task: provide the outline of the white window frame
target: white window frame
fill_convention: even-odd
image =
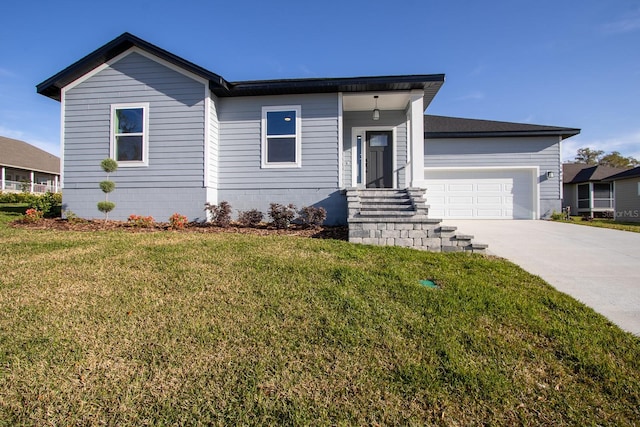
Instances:
[[[261,129],[261,168],[302,168],[302,149],[301,126],[301,105],[283,105],[281,106],[262,106]],[[287,135],[267,136],[267,113],[272,112],[283,112],[286,111],[296,111],[295,135]],[[295,137],[295,162],[268,162],[268,139],[277,138],[290,138]]]
[[[110,157],[118,162],[118,167],[144,167],[148,166],[148,155],[149,145],[148,141],[149,129],[149,103],[127,103],[125,104],[111,104],[111,111],[110,136]],[[142,161],[117,161],[116,153],[116,137],[122,135],[116,133],[116,111],[123,109],[143,109],[143,133],[130,133],[125,135],[134,136],[142,136]]]

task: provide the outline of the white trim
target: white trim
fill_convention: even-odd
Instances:
[[[301,123],[302,119],[301,114],[301,105],[279,105],[275,106],[262,106],[261,125],[261,168],[302,168],[302,128]],[[292,110],[296,112],[296,119],[295,127],[296,131],[295,136],[296,150],[295,154],[296,154],[295,162],[287,162],[271,163],[267,162],[267,125],[266,118],[268,112],[276,112],[289,111]],[[281,136],[279,137],[291,137],[291,135]]]
[[[100,72],[116,63],[129,55],[133,53],[137,53],[155,62],[181,74],[194,80],[206,85],[208,88],[208,82],[207,80],[189,72],[180,67],[145,51],[135,46],[134,46],[95,68],[66,85],[64,89],[70,90],[94,76]]]
[[[5,166],[3,166],[1,167],[0,178],[0,190],[4,191],[6,187],[5,184],[5,180],[6,170]]]
[[[502,170],[528,170],[534,173],[531,174],[533,192],[531,201],[534,212],[532,212],[532,219],[540,219],[540,181],[539,177],[540,171],[540,166],[470,166],[468,167],[425,167],[423,173],[433,170],[434,171],[451,170],[470,171],[477,170],[481,171]],[[423,176],[423,182],[425,179],[423,174]]]
[[[423,187],[424,179],[424,145],[425,141],[424,134],[424,91],[420,90],[411,90],[410,110],[411,120],[411,131],[409,137],[410,142],[407,147],[411,149],[411,156],[412,162],[411,173],[406,183],[408,187]]]
[[[352,187],[366,188],[366,133],[370,131],[392,131],[392,188],[398,188],[398,181],[397,176],[398,172],[397,157],[397,126],[363,126],[361,127],[352,127],[352,144],[351,148],[352,154]],[[357,159],[357,138],[358,134],[362,134],[361,165],[361,177],[363,181],[361,184],[357,183],[357,168],[358,164]]]
[[[64,190],[64,179],[65,159],[64,155],[65,147],[65,128],[66,106],[66,88],[63,87],[61,90],[61,105],[60,128],[60,179],[59,188]]]
[[[149,139],[149,102],[145,103],[133,103],[111,104],[110,127],[110,141],[109,154],[111,158],[117,161],[119,167],[148,167]],[[142,161],[118,161],[116,155],[115,136],[116,138],[115,125],[115,112],[119,109],[136,109],[143,108],[143,117],[142,148]],[[131,136],[141,136],[136,133]]]
[[[204,170],[203,185],[205,188],[209,186],[209,178],[210,162],[209,158],[210,144],[210,132],[209,128],[210,124],[210,110],[211,106],[210,93],[208,88],[205,84],[204,89],[205,89],[204,102]]]
[[[343,188],[343,152],[344,148],[343,143],[344,143],[343,139],[343,93],[338,91],[338,106],[337,104],[338,112],[338,151],[338,188]]]

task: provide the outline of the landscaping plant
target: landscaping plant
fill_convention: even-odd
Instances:
[[[29,208],[25,213],[25,217],[24,215],[23,221],[29,223],[33,223],[37,222],[43,218],[44,214],[43,212],[38,210],[34,208]]]
[[[210,215],[210,222],[217,226],[222,227],[228,227],[231,221],[231,215],[232,209],[230,204],[226,201],[222,201],[218,205],[207,203],[205,205],[205,209]]]
[[[276,228],[281,229],[285,229],[290,227],[290,225],[294,218],[296,213],[295,206],[292,204],[287,205],[283,205],[276,203],[271,203],[270,206],[269,215],[272,220],[272,225]]]
[[[322,207],[307,206],[302,208],[299,212],[299,218],[303,225],[310,227],[319,227],[323,224],[326,219],[327,213],[325,209]]]
[[[169,218],[169,220],[170,228],[175,230],[176,229],[184,229],[188,223],[188,221],[187,217],[178,213],[173,213]]]
[[[154,226],[155,221],[152,216],[144,216],[132,214],[128,218],[127,223],[135,227],[146,228],[150,228]]]
[[[107,179],[99,183],[100,188],[105,194],[105,200],[97,203],[97,207],[99,211],[105,214],[105,223],[108,219],[108,215],[115,207],[115,203],[108,200],[108,194],[112,192],[115,188],[115,183],[109,180],[109,174],[114,172],[117,170],[118,166],[117,162],[110,158],[105,158],[101,163],[101,167],[103,171],[107,174]]]
[[[262,212],[255,209],[253,209],[246,211],[240,211],[238,218],[238,222],[242,225],[246,227],[255,227],[259,225],[262,221],[264,216]]]

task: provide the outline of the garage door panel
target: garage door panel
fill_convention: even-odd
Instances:
[[[458,197],[452,196],[448,198],[448,203],[452,205],[469,205],[473,203],[473,197],[469,196],[465,197]]]
[[[477,186],[477,191],[481,191],[500,192],[505,191],[503,190],[503,186],[499,183],[478,183]]]
[[[506,170],[439,170],[426,171],[425,176],[427,190],[426,194],[427,202],[430,207],[429,213],[432,217],[456,219],[470,218],[487,219],[531,219],[534,215],[534,177],[533,170],[504,169]]]
[[[452,184],[448,185],[448,190],[451,192],[465,192],[472,191],[473,189],[473,183],[461,183],[459,184]]]

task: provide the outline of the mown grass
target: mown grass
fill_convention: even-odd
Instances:
[[[634,232],[640,233],[640,223],[635,222],[623,222],[615,221],[611,219],[599,219],[597,218],[590,221],[583,221],[581,217],[577,216],[575,217],[571,217],[571,220],[557,220],[560,222],[568,223],[593,227],[613,229],[618,230]]]
[[[462,254],[433,254],[398,248],[352,245],[345,242],[281,236],[262,237],[228,234],[29,231],[0,226],[0,425],[203,425],[360,425],[383,424],[422,425],[635,425],[640,418],[640,339],[624,332],[599,315],[507,261]],[[420,279],[435,279],[441,289],[419,286]]]

